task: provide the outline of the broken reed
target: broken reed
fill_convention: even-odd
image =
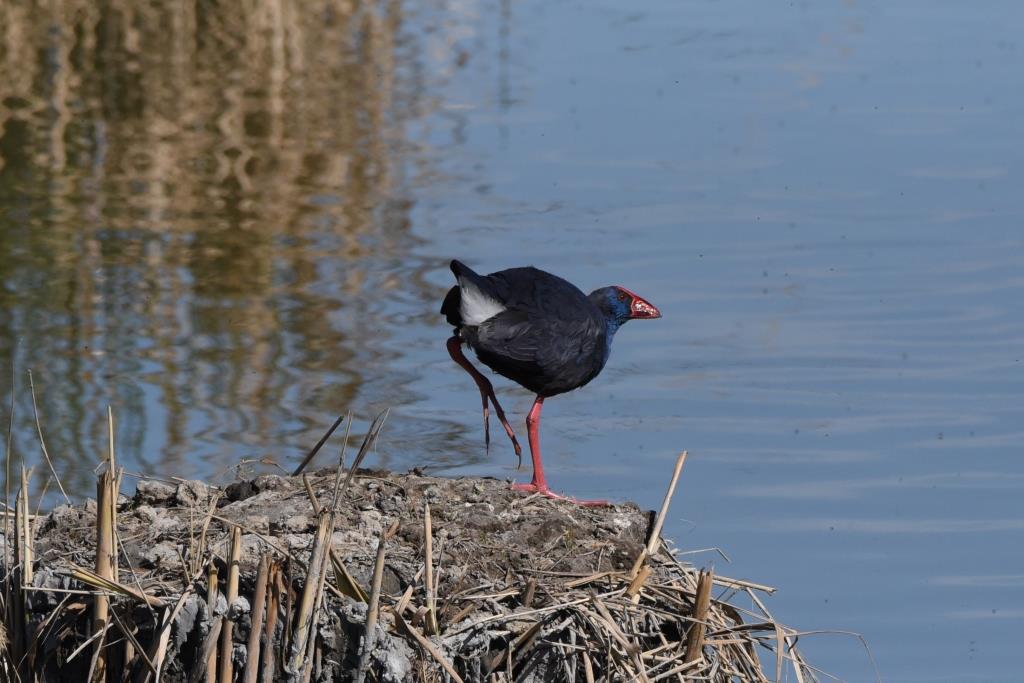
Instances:
[[[111,446],[106,466],[97,479],[96,571],[74,568],[68,573],[87,589],[79,596],[92,602],[91,625],[68,660],[89,655],[88,681],[159,681],[166,670],[171,624],[190,595],[202,594],[214,619],[188,679],[219,683],[314,679],[322,660],[318,630],[342,599],[369,603],[353,679],[362,683],[374,669],[373,654],[379,631],[403,636],[422,653],[418,676],[440,670],[453,681],[507,681],[539,662],[558,663],[554,681],[638,680],[650,682],[698,677],[714,681],[767,681],[760,656],[772,659],[779,674],[784,663],[791,665],[799,681],[817,680],[795,648],[796,633],[776,623],[754,592],[773,589],[692,569],[676,560],[659,535],[687,455],[679,455],[666,495],[647,540],[628,571],[597,571],[586,576],[550,573],[510,579],[508,586],[486,585],[451,596],[437,595],[440,578],[435,576],[431,506],[422,509],[422,564],[398,599],[381,591],[386,548],[398,530],[397,518],[379,538],[369,591],[363,590],[331,545],[335,510],[370,439],[369,433],[343,485],[338,467],[330,507],[321,504],[308,477],[302,480],[318,524],[306,563],[264,538],[254,585],[248,596],[252,608],[244,668],[237,672],[232,658],[242,639],[235,637],[233,605],[241,594],[240,567],[243,526],[217,516],[213,501],[202,520],[198,543],[190,542],[186,568],[182,592],[162,597],[145,592],[129,563],[125,568],[132,580],[122,582],[118,577],[117,502],[119,483],[113,449],[113,421],[110,415]],[[20,680],[46,680],[45,664],[35,657],[24,599],[32,581],[33,557],[27,473],[23,472],[15,513],[15,568],[5,586],[5,623],[8,635],[0,666],[19,669]],[[725,594],[749,596],[758,609],[750,612],[725,602]],[[489,642],[484,652],[466,653],[458,648],[475,634]],[[212,520],[228,529],[228,537],[206,545]],[[139,605],[148,607],[153,623],[139,622]],[[716,599],[711,596],[715,585],[724,592]]]

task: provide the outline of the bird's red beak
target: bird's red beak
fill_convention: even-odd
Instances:
[[[662,317],[659,309],[641,297],[630,291],[620,287],[620,288],[632,296],[630,319],[653,319]]]
[[[645,300],[639,297],[635,297],[632,302],[631,309],[631,318],[638,319],[652,319],[661,317],[660,310]]]

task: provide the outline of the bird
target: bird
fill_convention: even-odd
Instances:
[[[492,404],[521,462],[521,447],[489,380],[461,352],[464,344],[474,351],[477,359],[496,373],[515,382],[537,395],[525,421],[534,473],[530,484],[513,484],[515,489],[566,499],[549,488],[542,465],[539,435],[541,412],[545,399],[583,387],[599,374],[609,359],[613,339],[620,326],[632,319],[653,319],[662,317],[659,309],[632,291],[620,286],[605,286],[587,294],[563,278],[534,267],[515,267],[482,276],[457,259],[449,264],[457,282],[445,295],[440,311],[455,330],[445,344],[450,357],[472,377],[479,389],[483,411],[485,447],[490,444],[488,403]],[[603,505],[607,502],[567,499],[580,504]]]

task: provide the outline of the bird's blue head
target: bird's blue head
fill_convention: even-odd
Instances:
[[[609,286],[595,290],[588,297],[605,316],[608,326],[609,336],[615,333],[620,326],[631,319],[652,319],[661,317],[660,311],[653,305],[631,291],[619,286]]]

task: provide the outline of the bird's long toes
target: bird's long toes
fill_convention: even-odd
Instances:
[[[503,420],[503,426],[513,445],[516,454],[520,459],[521,462],[522,449],[512,428],[507,422]]]
[[[562,495],[553,491],[545,485],[541,487],[534,483],[523,484],[519,483],[513,483],[511,489],[541,495],[555,500],[559,500],[583,507],[601,507],[612,506],[613,504],[606,500],[598,500],[578,499]]]
[[[569,497],[565,499],[572,503],[582,507],[611,507],[614,505],[609,501],[601,499],[578,499]]]
[[[483,410],[483,420],[485,440],[485,451],[489,453],[490,438],[489,421],[489,409],[485,403]]]

